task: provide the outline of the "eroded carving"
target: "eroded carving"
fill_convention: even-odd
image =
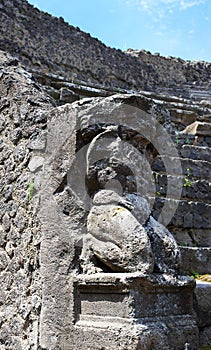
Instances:
[[[133,143],[134,135],[136,136],[136,147],[131,150],[125,142],[122,146],[122,135],[119,128],[112,126],[103,129],[99,134],[95,135],[87,150],[87,190],[92,198],[92,206],[87,218],[87,232],[83,240],[83,247],[80,259],[82,268],[84,273],[109,272],[133,272],[138,271],[145,274],[156,272],[163,273],[175,273],[178,267],[180,259],[180,254],[175,240],[168,230],[160,224],[150,215],[151,211],[150,204],[146,197],[151,185],[151,175],[149,167],[149,152],[146,152],[147,140],[143,143],[143,138],[131,130],[122,129],[129,143]],[[139,166],[138,175],[134,174],[130,166],[131,160],[135,169]],[[94,152],[96,162],[90,162]],[[109,150],[109,156],[105,156]]]
[[[140,220],[139,222],[131,212],[133,205],[143,209],[142,214],[147,214],[148,208],[148,202],[142,198],[132,201],[132,197],[129,198],[120,196],[115,192],[111,190],[101,190],[94,195],[93,206],[88,216],[87,223],[87,234],[84,239],[83,251],[81,256],[83,271],[87,273],[99,271],[99,268],[96,269],[96,259],[113,271],[124,271],[131,272],[140,271],[147,274],[153,272],[154,264],[154,260],[149,239],[146,230],[140,222],[142,215],[138,215]]]

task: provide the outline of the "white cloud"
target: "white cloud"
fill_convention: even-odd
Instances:
[[[184,10],[203,4],[208,0],[123,0],[128,4],[132,5],[136,5],[138,6],[140,10],[152,13],[155,11],[160,11],[162,17],[165,13],[172,13],[174,9]]]
[[[183,11],[184,10],[188,8],[192,8],[191,7],[199,5],[204,3],[204,1],[203,0],[199,1],[200,0],[192,1],[187,1],[181,0],[180,3],[180,7]]]

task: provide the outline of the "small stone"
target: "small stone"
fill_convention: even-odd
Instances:
[[[193,215],[191,213],[187,213],[184,217],[184,228],[192,228],[193,226]]]
[[[29,149],[40,151],[44,151],[46,146],[46,134],[45,132],[41,132],[37,135],[32,135],[29,141],[28,146]]]
[[[14,220],[14,223],[18,230],[22,231],[24,228],[26,224],[27,220],[26,214],[24,209],[23,208],[19,208],[18,212]]]
[[[8,265],[10,260],[6,252],[2,249],[0,249],[0,271],[2,271],[6,269]]]
[[[30,171],[33,173],[41,169],[43,165],[44,161],[44,157],[38,156],[34,156],[30,161],[28,166]]]
[[[72,103],[78,100],[79,100],[79,95],[78,95],[74,92],[71,90],[67,88],[64,87],[60,89],[60,100],[61,102]]]
[[[11,141],[15,144],[17,144],[20,139],[22,135],[22,131],[20,127],[17,128],[13,131],[11,132],[10,137]]]
[[[6,242],[6,233],[2,230],[0,230],[0,246],[4,246],[4,245]]]
[[[14,152],[14,161],[16,162],[16,166],[17,165],[22,162],[24,161],[24,159],[26,156],[28,152],[28,150],[27,150],[25,145],[19,145],[21,146],[17,146]]]
[[[2,221],[2,226],[5,231],[9,231],[11,226],[11,220],[8,214],[7,213],[3,216]]]
[[[3,198],[4,196],[5,201],[11,200],[12,199],[13,187],[12,185],[7,185],[2,192]]]
[[[4,128],[5,122],[4,121],[1,117],[0,119],[0,133]]]
[[[14,251],[14,247],[12,243],[13,242],[7,242],[5,249],[10,258],[12,258]]]
[[[14,201],[10,201],[9,203],[8,201],[7,208],[7,213],[8,213],[10,217],[14,217],[17,211],[17,205]]]
[[[3,139],[0,139],[0,151],[2,151],[4,147],[4,144]]]

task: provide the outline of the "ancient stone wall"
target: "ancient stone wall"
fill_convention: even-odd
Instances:
[[[171,114],[167,104],[159,104],[151,99],[141,96],[116,95],[116,97],[83,99],[72,106],[68,104],[55,108],[56,102],[47,95],[37,81],[11,55],[1,52],[1,147],[1,228],[0,271],[1,285],[0,304],[2,317],[0,333],[1,350],[10,349],[48,349],[49,344],[52,349],[76,349],[70,347],[73,332],[76,343],[80,333],[78,329],[73,327],[74,321],[74,296],[72,282],[74,273],[79,271],[78,259],[81,246],[80,240],[84,229],[84,211],[70,193],[66,192],[64,180],[70,164],[74,158],[75,147],[79,149],[96,136],[93,128],[86,130],[88,124],[104,122],[109,115],[112,120],[117,108],[127,100],[134,107],[140,108],[140,118],[135,119],[140,128],[144,128],[145,111],[151,111],[172,137],[173,146],[178,148],[179,154],[184,156],[189,167],[192,161],[191,151],[195,150],[192,143],[196,136],[179,135],[177,139],[171,124]],[[201,197],[203,207],[200,213],[207,220],[197,220],[197,201],[186,219],[196,225],[203,225],[199,229],[194,226],[195,235],[198,231],[198,245],[209,246],[209,207],[207,203],[210,197],[207,191],[195,191],[193,187],[183,186],[182,178],[182,197],[194,196]],[[184,227],[184,213],[190,211],[189,201],[185,200],[185,204],[180,209],[171,228],[175,233],[179,242],[187,238],[188,245],[193,245],[190,233],[183,230],[194,228]],[[194,261],[187,253],[182,270],[188,272],[195,266],[202,266],[202,273],[210,271],[206,260],[210,253],[210,248],[206,247],[207,253],[197,248]],[[209,340],[210,324],[210,316],[206,316],[208,306],[199,298],[197,302],[197,311],[200,316],[200,323],[202,343]],[[159,158],[155,158],[154,169],[157,186],[155,196],[159,201],[165,198],[166,178]],[[206,135],[198,138],[203,144],[199,158],[209,159],[209,139]],[[133,146],[140,141],[140,146],[144,140],[129,130],[125,135]],[[207,166],[198,168],[194,166],[191,169],[193,175],[199,171],[201,176],[207,176]],[[40,201],[39,191],[43,181],[47,195]],[[75,140],[77,128],[85,130],[79,137],[78,146]],[[191,181],[185,165],[181,176]],[[74,181],[74,188],[80,192],[79,182]],[[185,127],[183,119],[179,123],[181,129]],[[208,118],[209,109],[206,109],[204,119]],[[122,114],[126,121],[130,112]],[[196,125],[193,129],[200,133],[200,128]],[[190,144],[183,143],[184,138],[190,140]],[[200,186],[201,182],[194,182],[192,186]],[[199,287],[196,295],[203,295]],[[167,143],[165,138],[160,140],[161,144]],[[177,184],[179,178],[175,177],[174,183]],[[45,173],[41,172],[45,163]],[[177,235],[176,226],[181,231]],[[50,123],[46,129],[47,118]],[[80,117],[83,124],[79,127]],[[179,204],[183,204],[183,197]],[[97,120],[93,119],[96,113]],[[117,124],[122,122],[116,120]],[[197,348],[195,343],[193,349]]]
[[[159,86],[164,87],[173,86],[196,81],[204,82],[210,81],[211,64],[203,62],[187,62],[180,59],[174,59],[150,55],[150,53],[129,51],[125,52],[107,47],[101,42],[76,28],[65,23],[62,18],[55,18],[34,8],[24,0],[0,0],[0,43],[1,49],[17,56],[29,69],[35,69],[44,73],[51,73],[59,75],[72,82],[77,81],[98,85],[110,87],[133,89],[137,90],[142,89],[155,89]]]
[[[151,200],[157,198],[152,211],[155,218],[159,216],[166,199],[169,182],[175,186],[168,200],[170,209],[176,205],[177,210],[168,226],[179,244],[182,255],[181,273],[189,274],[194,271],[203,274],[211,272],[210,259],[211,208],[210,203],[210,156],[211,132],[210,125],[211,107],[210,74],[211,64],[204,62],[192,62],[152,55],[148,52],[129,50],[125,52],[109,48],[96,39],[59,19],[53,17],[34,8],[24,0],[0,0],[0,47],[6,51],[0,53],[0,193],[0,286],[0,349],[18,350],[33,349],[73,349],[69,346],[74,331],[76,345],[80,333],[73,325],[74,321],[72,275],[75,271],[79,272],[78,257],[81,247],[80,238],[82,233],[78,227],[84,225],[84,215],[79,204],[64,190],[64,180],[75,150],[86,144],[96,135],[94,129],[86,129],[78,144],[75,139],[80,115],[93,117],[98,109],[103,123],[109,114],[113,117],[116,110],[105,110],[106,103],[113,100],[118,105],[129,99],[127,94],[134,90],[147,89],[131,99],[131,105],[136,105],[136,99],[142,101],[139,107],[143,110],[147,105],[157,115],[178,153],[168,157],[171,165],[167,170],[163,158],[149,147],[152,157],[151,161],[155,187]],[[198,315],[198,326],[200,330],[201,344],[207,344],[210,340],[210,288],[204,283],[197,285],[195,296],[195,309]],[[39,192],[44,173],[47,189],[47,207],[40,202]],[[117,92],[117,97],[84,99],[84,97],[109,96]],[[137,135],[132,134],[131,144],[137,144]],[[46,157],[50,159],[42,174],[43,164]],[[79,239],[75,247],[74,236],[79,232]],[[181,183],[181,193],[178,198],[178,183]],[[181,163],[181,172],[173,165]],[[54,127],[50,123],[47,130],[47,121],[54,121]],[[66,144],[66,135],[72,136]],[[66,104],[78,100],[75,105]],[[41,203],[43,211],[38,215]],[[119,95],[124,90],[127,95]],[[56,150],[58,144],[62,149]],[[53,225],[58,217],[58,223]]]
[[[39,254],[41,235],[40,224],[36,214],[36,205],[32,204],[32,199],[35,195],[37,184],[36,185],[28,167],[32,151],[36,149],[41,153],[45,147],[44,137],[46,122],[46,111],[54,105],[51,99],[44,94],[38,84],[34,81],[32,76],[23,69],[15,59],[4,53],[0,54],[0,66],[1,70],[0,77],[0,108],[1,112],[0,121],[1,136],[0,141],[0,217],[1,221],[0,230],[0,313],[1,317],[0,324],[0,349],[38,349],[38,339],[39,317],[41,305],[41,283],[38,271],[40,263]],[[34,164],[35,169],[41,164]],[[30,164],[31,169],[34,165]]]

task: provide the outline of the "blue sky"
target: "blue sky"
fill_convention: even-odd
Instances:
[[[152,53],[159,52],[161,55],[179,57],[192,60],[203,60],[211,62],[211,0],[29,0],[29,2],[40,9],[59,17],[63,17],[69,23],[89,33],[94,37],[96,37],[109,46],[124,50],[128,48],[149,50]]]

